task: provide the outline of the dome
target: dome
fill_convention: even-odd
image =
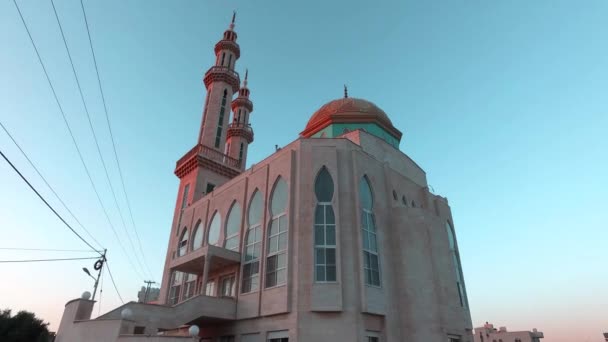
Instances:
[[[355,98],[341,98],[329,102],[324,105],[313,114],[309,120],[304,131],[302,132],[302,136],[309,137],[323,128],[334,123],[375,123],[385,129],[400,140],[401,134],[393,125],[386,113],[372,102],[363,99]]]

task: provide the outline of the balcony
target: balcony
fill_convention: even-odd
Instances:
[[[220,247],[211,245],[207,245],[181,256],[177,257],[170,262],[171,269],[187,273],[199,274],[205,272],[212,272],[225,267],[240,263],[241,259],[240,253]],[[205,266],[209,267],[205,270]]]
[[[247,124],[239,122],[234,122],[228,125],[227,135],[228,137],[235,136],[240,136],[246,139],[248,143],[249,143],[253,142],[254,136],[253,130],[250,124]]]
[[[210,84],[217,81],[221,81],[229,84],[232,88],[233,93],[237,92],[239,88],[240,84],[240,79],[238,73],[228,67],[218,66],[213,66],[206,72],[203,78],[204,83],[207,88],[209,88]]]
[[[197,144],[181,158],[177,161],[175,173],[179,178],[191,171],[195,166],[199,165],[212,164],[208,165],[217,171],[225,174],[230,177],[233,177],[237,175],[241,172],[241,161],[231,157],[214,149],[208,147],[201,144]]]

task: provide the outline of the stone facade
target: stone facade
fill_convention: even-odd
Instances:
[[[233,66],[240,54],[233,23],[215,49],[217,61],[203,79],[208,92],[198,143],[177,162],[175,173],[180,179],[173,223],[171,227],[158,305],[131,302],[93,320],[85,315],[74,316],[75,306],[92,307],[92,303],[83,299],[68,303],[57,341],[93,340],[105,331],[104,341],[125,341],[137,337],[180,339],[187,327],[197,325],[200,341],[318,342],[339,340],[364,342],[397,341],[427,342],[431,341],[472,342],[472,325],[452,215],[447,199],[430,193],[424,170],[397,148],[402,135],[383,111],[369,101],[345,97],[331,102],[315,113],[299,138],[246,170],[247,145],[254,140],[248,116],[253,109],[246,82],[238,90],[238,97],[231,101],[238,78]],[[229,126],[230,102],[234,112]],[[244,144],[244,149],[235,149],[236,144]],[[98,323],[106,328],[89,328]],[[331,135],[319,133],[331,129]]]

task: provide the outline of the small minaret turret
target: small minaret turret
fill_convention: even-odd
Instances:
[[[247,153],[248,145],[252,142],[254,137],[252,128],[249,122],[250,115],[253,110],[253,103],[250,101],[249,96],[250,92],[247,86],[248,80],[248,70],[246,70],[245,78],[242,86],[239,90],[237,98],[232,101],[231,105],[233,113],[233,121],[229,126],[227,134],[228,138],[226,144],[226,153],[231,157],[239,160],[241,169],[244,170],[246,166]]]
[[[235,22],[235,14],[234,12],[229,28],[224,32],[223,37],[215,46],[214,50],[216,57],[215,65],[210,68],[205,74],[203,80],[207,90],[207,96],[203,114],[203,120],[199,136],[199,144],[215,149],[222,152],[226,141],[226,132],[229,121],[230,111],[230,102],[234,94],[239,88],[240,81],[238,73],[234,71],[236,61],[240,56],[240,46],[236,43],[237,35],[234,30]]]

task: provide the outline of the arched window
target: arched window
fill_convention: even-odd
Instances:
[[[226,53],[222,53],[221,66],[224,66],[225,54]]]
[[[381,286],[380,277],[379,250],[377,240],[375,221],[373,210],[373,196],[370,184],[366,176],[361,179],[359,186],[359,198],[361,209],[361,229],[363,245],[364,270],[365,284],[373,286]]]
[[[404,194],[402,197],[402,203],[405,204],[403,205],[407,207],[408,203],[407,205],[407,200]]]
[[[227,89],[224,89],[223,95],[221,103],[220,111],[219,115],[217,128],[215,142],[215,148],[219,148],[220,146],[220,142],[222,133],[224,116],[225,114],[225,110],[227,99]]]
[[[239,161],[242,161],[243,157],[244,148],[244,144],[242,143],[240,143],[239,156]]]
[[[184,228],[179,241],[178,246],[177,254],[178,256],[182,256],[186,254],[188,245],[188,232],[187,228]]]
[[[332,200],[334,191],[334,184],[332,178],[327,169],[323,167],[317,176],[315,182],[314,189],[317,202],[315,210],[314,223],[314,238],[315,260],[315,282],[335,282],[337,277],[336,274],[336,232],[335,217],[332,204]]]
[[[288,199],[287,183],[283,179],[279,177],[275,184],[271,197],[270,211],[272,219],[269,226],[268,235],[265,286],[267,288],[283,284],[286,282],[286,266],[287,257],[286,253],[288,233],[288,222],[286,214]]]
[[[207,241],[209,245],[217,245],[219,241],[220,232],[221,228],[221,217],[218,211],[216,211],[213,215],[209,228],[207,236]]]
[[[232,54],[229,54],[228,65],[226,65],[230,68],[232,64]]]
[[[203,229],[200,228],[201,221],[199,220],[198,220],[195,226],[194,231],[191,248],[191,250],[195,250],[201,247],[202,247],[203,237]]]
[[[241,287],[242,294],[254,291],[259,288],[259,263],[262,236],[261,225],[263,210],[263,199],[261,193],[256,190],[250,202],[248,212],[248,229],[245,238],[245,246],[243,256],[242,289]]]
[[[468,306],[468,301],[465,287],[464,283],[464,279],[461,265],[459,253],[454,231],[452,227],[449,222],[446,222],[446,229],[448,237],[449,247],[455,269],[456,279],[456,284],[459,296],[460,303],[462,307]]]
[[[224,248],[237,251],[239,250],[239,235],[241,223],[242,213],[241,207],[238,202],[234,202],[229,212],[226,226]]]
[[[398,200],[398,196],[395,190],[394,189],[392,193],[393,194],[393,198],[396,202]]]

